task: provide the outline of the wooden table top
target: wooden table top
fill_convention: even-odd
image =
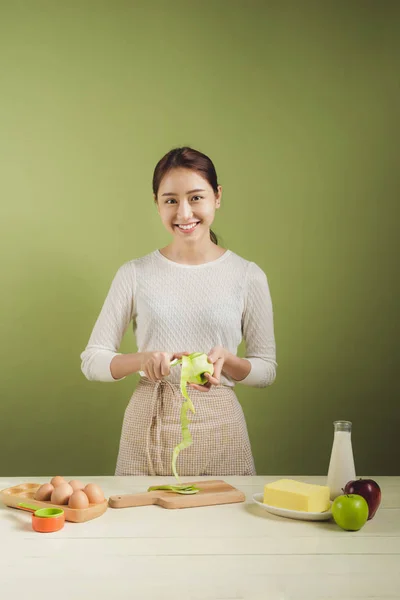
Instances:
[[[382,488],[382,503],[374,518],[358,532],[342,531],[333,520],[320,522],[298,521],[271,515],[253,502],[253,493],[262,492],[265,483],[276,480],[281,476],[219,477],[244,492],[247,500],[242,503],[176,510],[169,510],[156,506],[116,509],[109,508],[101,517],[84,523],[66,523],[62,531],[43,535],[32,530],[30,513],[0,505],[0,590],[6,599],[26,596],[30,600],[104,600],[144,600],[181,598],[197,600],[239,599],[258,600],[339,599],[343,600],[400,598],[400,477],[372,476]],[[151,485],[175,482],[173,477],[147,477],[70,476],[64,478],[97,483],[107,496],[143,492]],[[0,490],[26,482],[46,483],[52,479],[51,475],[42,477],[0,477]],[[326,477],[284,475],[290,478],[320,484],[326,484]],[[202,479],[182,477],[184,482]]]

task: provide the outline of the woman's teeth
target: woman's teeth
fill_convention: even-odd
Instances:
[[[181,230],[186,232],[194,230],[198,224],[198,221],[197,223],[193,223],[189,225],[177,225],[177,227]]]

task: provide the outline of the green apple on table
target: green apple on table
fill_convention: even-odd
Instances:
[[[362,495],[355,494],[344,494],[335,498],[331,508],[333,517],[337,525],[343,529],[349,531],[356,531],[362,528],[367,521],[369,512],[368,504]]]

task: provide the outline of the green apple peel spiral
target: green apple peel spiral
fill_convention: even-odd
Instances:
[[[173,449],[172,464],[172,470],[175,477],[180,485],[151,486],[147,491],[159,490],[159,489],[171,491],[183,494],[194,494],[200,490],[195,486],[182,484],[176,469],[176,462],[180,451],[191,445],[193,441],[189,429],[189,421],[187,413],[189,409],[194,415],[195,409],[191,400],[187,392],[187,383],[194,383],[200,385],[207,383],[207,379],[204,374],[207,373],[213,374],[214,370],[213,364],[209,363],[206,354],[197,352],[189,355],[190,356],[183,355],[181,359],[177,359],[171,362],[171,367],[181,363],[182,365],[180,387],[182,394],[186,400],[183,402],[180,413],[180,417],[182,434],[182,441]]]

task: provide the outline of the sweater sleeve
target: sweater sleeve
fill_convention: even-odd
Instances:
[[[242,320],[242,331],[246,347],[246,358],[251,364],[251,369],[248,375],[237,383],[255,387],[266,387],[274,382],[277,368],[273,318],[273,310],[270,292],[266,275],[255,263],[250,263],[247,273],[245,295],[245,305]]]
[[[117,354],[124,334],[133,316],[135,278],[134,267],[132,263],[125,263],[117,272],[113,280],[86,347],[80,356],[81,360],[81,370],[87,379],[98,381],[116,381],[112,376],[110,369],[110,363]]]

